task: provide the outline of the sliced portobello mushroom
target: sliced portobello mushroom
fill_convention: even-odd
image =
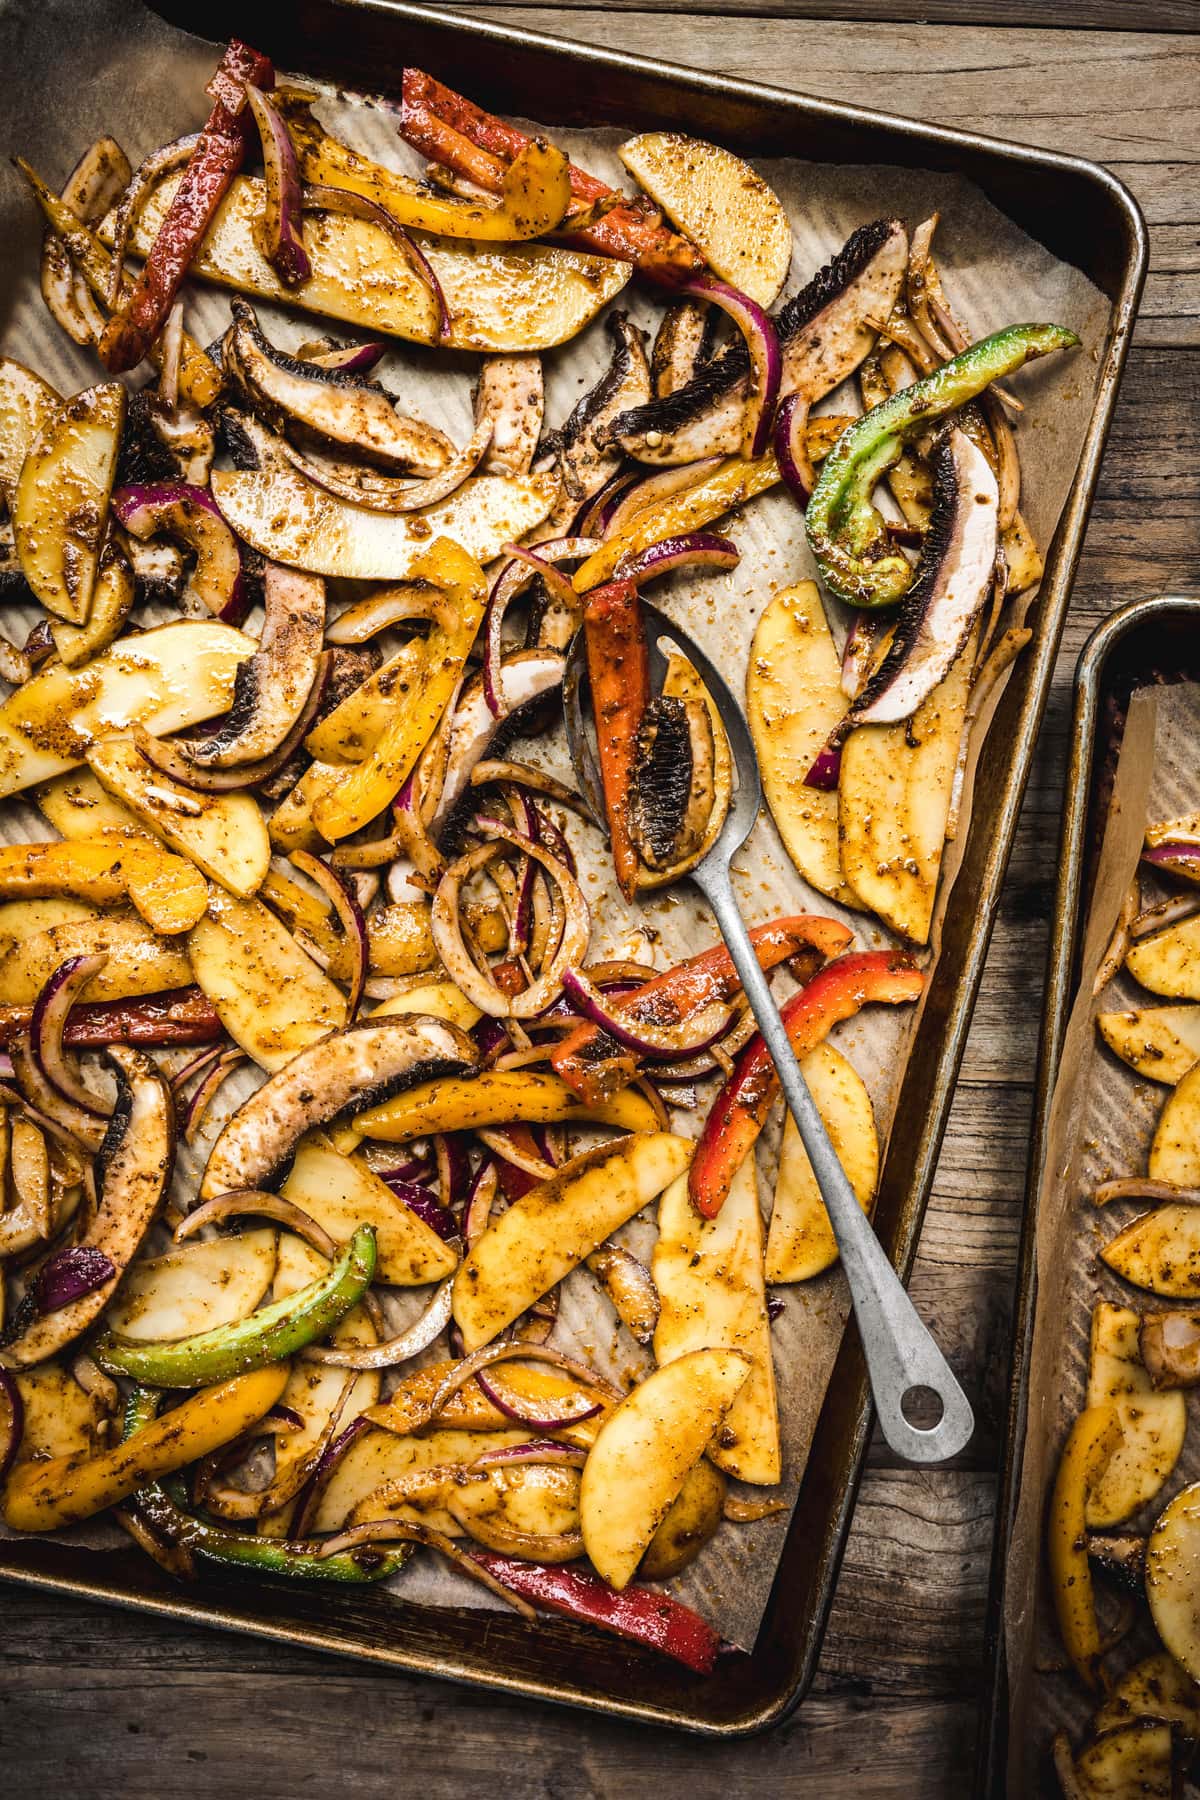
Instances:
[[[377,1021],[367,1020],[328,1035],[301,1052],[256,1090],[226,1124],[210,1155],[200,1189],[201,1201],[235,1190],[270,1187],[290,1166],[301,1137],[352,1111],[363,1111],[416,1083],[475,1067],[479,1056],[470,1038],[456,1027],[424,1015],[400,1015]]]
[[[694,379],[703,365],[712,359],[720,316],[720,310],[702,301],[687,299],[673,303],[667,310],[655,338],[651,359],[652,388],[656,398],[663,399],[678,392]]]
[[[238,666],[231,709],[219,730],[211,737],[179,745],[194,764],[221,770],[260,760],[279,748],[301,715],[316,677],[323,646],[325,611],[325,585],[322,579],[269,562],[265,565],[264,596],[266,614],[257,652]]]
[[[117,1083],[116,1103],[94,1163],[99,1205],[82,1244],[108,1258],[114,1272],[108,1280],[58,1310],[35,1317],[4,1352],[7,1363],[23,1368],[57,1354],[89,1327],[104,1309],[158,1212],[169,1185],[174,1166],[176,1131],[175,1103],[164,1075],[146,1053],[124,1046],[112,1046],[103,1057]]]
[[[611,429],[618,418],[650,401],[650,371],[641,332],[623,311],[609,313],[605,322],[614,350],[608,369],[594,387],[582,397],[562,426],[543,443],[543,450],[553,451],[562,482],[565,501],[573,501],[576,507],[599,491],[621,466],[621,453],[610,444]]]
[[[538,355],[491,355],[483,357],[474,402],[475,426],[491,423],[490,443],[479,466],[484,473],[513,477],[527,474],[531,468],[541,434],[544,408],[544,386],[541,360]]]
[[[1102,1535],[1089,1533],[1087,1543],[1089,1560],[1118,1586],[1130,1593],[1141,1595],[1144,1591],[1146,1568],[1146,1538],[1133,1534]]]
[[[933,507],[916,578],[901,601],[897,624],[889,649],[838,728],[840,736],[860,724],[889,724],[908,719],[942,680],[961,651],[991,586],[997,553],[999,493],[996,478],[984,455],[961,430],[953,427],[938,439],[929,457],[933,487]]]
[[[878,335],[872,322],[887,319],[900,293],[907,266],[908,234],[899,220],[880,219],[855,231],[841,250],[778,314],[775,321],[783,360],[780,399],[799,391],[813,404],[852,374],[870,351]],[[614,418],[610,439],[637,460],[658,464],[682,464],[716,454],[733,454],[742,442],[744,410],[750,389],[749,354],[740,336],[715,360],[703,365],[686,386]]]
[[[714,749],[712,727],[704,706],[660,694],[649,703],[639,728],[631,796],[630,828],[642,860],[654,870],[668,869],[692,854],[703,840],[714,802]]]
[[[1158,1388],[1184,1388],[1200,1385],[1200,1312],[1191,1309],[1147,1313],[1142,1318],[1139,1333],[1139,1348],[1142,1360],[1154,1386]]]
[[[441,841],[468,793],[473,769],[483,758],[496,755],[513,738],[521,734],[535,705],[561,687],[566,661],[561,653],[543,649],[530,649],[512,653],[502,662],[499,698],[504,709],[498,717],[489,707],[482,677],[478,675],[464,688],[453,717],[442,792],[428,831],[435,841]]]
[[[402,416],[381,388],[364,384],[352,372],[300,360],[272,346],[262,332],[253,310],[244,300],[232,301],[233,322],[223,341],[223,365],[254,407],[265,412],[276,426],[299,426],[397,472],[434,476],[451,460],[455,450],[444,434],[429,425]]]

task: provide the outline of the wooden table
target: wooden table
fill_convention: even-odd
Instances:
[[[1076,588],[1060,666],[912,1286],[917,1301],[968,1384],[980,1419],[976,1441],[959,1467],[929,1473],[898,1469],[878,1446],[864,1483],[817,1681],[801,1713],[767,1739],[723,1748],[427,1683],[381,1677],[351,1665],[10,1589],[0,1590],[0,1768],[10,1795],[75,1792],[91,1800],[157,1800],[172,1789],[189,1800],[222,1800],[235,1793],[455,1797],[488,1785],[530,1796],[624,1796],[643,1782],[725,1800],[810,1791],[826,1800],[964,1795],[973,1748],[995,1484],[1043,958],[1054,871],[1071,670],[1083,641],[1108,610],[1133,598],[1200,583],[1200,4],[1181,0],[845,0],[832,24],[810,0],[669,0],[652,12],[633,0],[612,0],[608,10],[479,6],[486,16],[1083,154],[1108,164],[1136,193],[1151,227],[1150,278]]]

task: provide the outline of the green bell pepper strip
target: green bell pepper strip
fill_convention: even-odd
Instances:
[[[311,1284],[255,1312],[242,1321],[172,1342],[135,1343],[111,1335],[96,1343],[92,1355],[109,1374],[123,1374],[144,1385],[166,1388],[204,1387],[279,1362],[323,1336],[358,1302],[373,1277],[377,1255],[374,1228],[360,1225],[337,1264]]]
[[[833,594],[849,604],[871,608],[896,603],[912,584],[916,570],[892,544],[871,496],[878,482],[899,457],[905,444],[947,413],[956,410],[1026,362],[1079,343],[1076,333],[1055,325],[1013,325],[982,340],[865,414],[844,432],[825,461],[805,513],[806,533],[823,581]]]
[[[153,1481],[138,1491],[133,1504],[144,1523],[165,1542],[211,1563],[295,1579],[343,1583],[359,1583],[387,1578],[404,1566],[417,1546],[405,1543],[387,1554],[366,1546],[320,1559],[313,1545],[233,1531],[197,1518],[177,1503],[183,1484]],[[123,1423],[123,1439],[127,1439],[156,1417],[163,1395],[152,1389],[136,1386],[127,1400]]]

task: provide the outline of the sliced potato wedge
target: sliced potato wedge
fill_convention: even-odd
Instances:
[[[172,855],[140,831],[135,837],[115,832],[72,841],[0,845],[0,895],[13,898],[35,898],[65,894],[101,906],[130,902],[152,928],[168,936],[188,930],[203,913],[208,894],[200,873],[185,859]]]
[[[1134,1219],[1101,1249],[1100,1256],[1107,1266],[1131,1284],[1157,1294],[1175,1298],[1200,1298],[1200,1207],[1170,1202]]]
[[[655,1132],[659,1122],[646,1096],[631,1087],[594,1106],[585,1105],[559,1076],[513,1069],[512,1071],[487,1071],[475,1077],[447,1077],[422,1084],[356,1117],[354,1126],[361,1136],[399,1143],[435,1131],[468,1129],[520,1121],[540,1123],[594,1122],[633,1132]]]
[[[14,541],[22,572],[34,593],[51,614],[71,624],[80,626],[88,617],[107,520],[126,402],[125,388],[113,381],[85,390],[59,405],[28,448],[11,504]]]
[[[542,1540],[538,1552],[542,1562],[569,1561],[578,1556],[580,1471],[569,1466],[518,1464],[506,1468],[503,1464],[471,1477],[459,1473],[448,1484],[444,1505],[456,1528],[487,1547],[502,1550],[508,1547],[507,1534],[514,1531]],[[567,1542],[554,1545],[554,1539],[568,1538]]]
[[[554,1180],[540,1183],[498,1216],[470,1250],[455,1279],[453,1313],[468,1352],[489,1342],[682,1173],[690,1160],[691,1147],[684,1139],[667,1132],[646,1132],[599,1147],[568,1163]]]
[[[837,1245],[812,1167],[790,1112],[786,1115],[766,1252],[766,1279],[774,1284],[808,1280],[838,1261]],[[879,1147],[870,1095],[851,1063],[830,1045],[823,1043],[802,1060],[801,1067],[844,1169],[864,1211],[871,1212],[878,1177]]]
[[[37,374],[12,358],[0,358],[0,496],[10,511],[22,465],[31,446],[58,411],[62,401],[56,391]]]
[[[372,1010],[371,1017],[381,1017],[417,1013],[427,1014],[469,1030],[483,1017],[480,1012],[451,980],[422,982],[403,993],[382,1002]]]
[[[1158,1493],[1177,1462],[1183,1446],[1187,1423],[1186,1399],[1180,1391],[1156,1392],[1139,1353],[1140,1314],[1131,1309],[1100,1302],[1093,1310],[1086,1403],[1090,1407],[1113,1401],[1121,1431],[1121,1440],[1087,1494],[1086,1522],[1089,1529],[1106,1529],[1122,1522]]]
[[[1200,913],[1136,942],[1126,956],[1125,965],[1130,974],[1143,986],[1156,994],[1177,999],[1200,1001]]]
[[[110,737],[95,743],[88,751],[88,765],[103,787],[135,816],[139,825],[196,865],[202,873],[239,896],[250,896],[260,887],[270,864],[271,848],[262,811],[251,793],[200,793],[177,784],[143,760],[130,737]]]
[[[62,774],[38,789],[35,797],[39,810],[63,837],[73,841],[92,837],[109,830],[136,834],[144,830],[136,814],[104,789],[90,769],[85,767]]]
[[[1188,1186],[1200,1184],[1200,1069],[1193,1069],[1183,1076],[1167,1099],[1159,1119],[1149,1154],[1148,1171],[1150,1178]]]
[[[108,962],[90,981],[83,996],[86,1001],[127,999],[184,986],[192,981],[192,966],[185,946],[178,937],[170,939],[159,936],[134,913],[117,913],[67,920],[32,933],[0,957],[0,1004],[30,1006],[49,977],[71,956],[105,954]]]
[[[446,537],[485,564],[493,560],[507,543],[519,540],[548,516],[556,496],[556,479],[546,473],[513,478],[481,475],[470,478],[448,498],[418,512],[403,514],[376,513],[333,497],[291,467],[260,471],[214,471],[211,482],[213,496],[234,533],[270,559],[314,574],[344,578],[402,581],[408,578],[434,538]]]
[[[272,1283],[276,1265],[277,1232],[265,1227],[202,1242],[184,1243],[164,1255],[140,1261],[131,1268],[108,1309],[105,1322],[118,1336],[140,1342],[172,1341],[245,1319],[262,1301]]]
[[[1174,1774],[1172,1733],[1169,1725],[1152,1719],[1142,1719],[1099,1734],[1084,1749],[1074,1764],[1075,1778],[1087,1800],[1172,1800],[1178,1791]]]
[[[85,1391],[66,1368],[56,1363],[47,1363],[37,1368],[23,1370],[14,1375],[24,1409],[24,1427],[16,1459],[43,1461],[59,1457],[93,1454],[99,1446],[103,1411],[95,1397]]]
[[[307,1141],[299,1151],[281,1192],[317,1220],[340,1246],[348,1243],[359,1225],[370,1224],[375,1228],[377,1250],[376,1279],[388,1285],[413,1286],[442,1280],[454,1272],[458,1262],[454,1250],[408,1207],[364,1163],[339,1153],[320,1139]]]
[[[1118,1680],[1093,1719],[1093,1729],[1098,1734],[1138,1719],[1155,1719],[1178,1726],[1186,1738],[1200,1739],[1200,1688],[1168,1652],[1160,1651],[1137,1663]]]
[[[662,1303],[653,1342],[660,1367],[701,1349],[734,1349],[750,1364],[747,1379],[728,1409],[709,1453],[713,1463],[730,1475],[755,1485],[775,1485],[782,1473],[779,1419],[763,1270],[762,1226],[754,1155],[742,1163],[719,1215],[705,1220],[691,1203],[684,1175],[664,1192],[659,1204],[659,1233],[650,1269]]]
[[[346,1000],[339,990],[266,907],[253,899],[240,899],[214,888],[210,889],[207,915],[189,933],[188,951],[195,980],[213,1004],[230,1036],[259,1066],[272,1073],[282,1068],[295,1054],[346,1023]]]
[[[1146,1592],[1154,1625],[1166,1650],[1196,1682],[1200,1679],[1200,1482],[1184,1488],[1171,1500],[1152,1530],[1147,1541],[1145,1564]]]
[[[947,675],[906,724],[861,726],[850,733],[843,750],[838,795],[840,854],[844,879],[867,909],[875,912],[885,924],[915,944],[928,942],[973,665],[976,632]]]
[[[638,1572],[641,1578],[653,1581],[668,1580],[690,1564],[720,1527],[727,1490],[726,1477],[706,1458],[702,1458],[689,1472],[678,1495],[657,1528],[643,1557]]]
[[[841,687],[841,668],[816,582],[803,581],[778,593],[761,616],[752,643],[746,678],[747,714],[756,749],[768,806],[787,853],[803,878],[822,893],[846,905],[857,905],[857,895],[843,881],[839,846],[837,793],[805,786],[805,777],[849,705]]]
[[[11,901],[0,906],[0,962],[18,944],[51,927],[65,923],[98,919],[98,910],[85,902],[65,897],[47,897],[38,899]]]
[[[722,279],[768,308],[780,293],[789,271],[793,240],[787,213],[774,191],[750,165],[721,146],[674,132],[655,131],[628,140],[617,152],[624,165],[676,227],[702,249],[710,266]]]
[[[585,1463],[580,1495],[580,1520],[586,1552],[597,1572],[617,1590],[627,1586],[658,1527],[679,1494],[689,1472],[705,1452],[750,1373],[749,1361],[732,1349],[698,1349],[656,1370],[630,1393],[605,1420]]]
[[[1200,1059],[1200,1006],[1184,1005],[1175,1007],[1142,1008],[1096,1015],[1096,1025],[1106,1045],[1141,1076],[1175,1086]]]
[[[433,1429],[423,1436],[399,1436],[387,1430],[367,1430],[351,1446],[336,1467],[322,1495],[312,1524],[315,1532],[339,1530],[356,1508],[386,1483],[396,1481],[419,1470],[468,1465],[486,1450],[530,1441],[531,1433],[523,1430],[484,1434],[470,1431]]]
[[[122,731],[139,722],[156,734],[165,736],[229,710],[237,668],[256,648],[255,641],[216,619],[180,621],[126,637],[89,663],[71,670],[58,663],[39,672],[0,705],[0,799],[83,764],[90,745],[99,737]]]
[[[262,180],[237,176],[192,262],[190,273],[242,292],[273,299],[390,336],[431,344],[437,341],[438,317],[430,292],[376,225],[325,212],[305,217],[304,240],[312,274],[296,287],[285,287],[259,248],[259,226],[266,198]],[[576,335],[629,281],[630,264],[546,244],[482,244],[416,235],[441,284],[452,320],[446,348],[480,351],[531,351],[562,343]],[[143,257],[156,236],[180,178],[170,175],[151,192],[136,222],[129,248]],[[111,215],[99,228],[104,242],[113,243]]]

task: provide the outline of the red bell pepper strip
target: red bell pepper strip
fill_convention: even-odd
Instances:
[[[734,1000],[741,985],[726,947],[719,945],[653,977],[641,986],[611,1001],[611,1006],[633,1025],[641,1024],[662,1028],[684,1022],[715,1002]],[[609,1097],[636,1077],[637,1059],[633,1053],[617,1046],[601,1027],[589,1022],[582,1023],[556,1046],[550,1058],[554,1071],[590,1105]],[[798,915],[764,923],[750,929],[750,937],[764,971],[809,949],[824,959],[840,954],[851,940],[852,932],[838,921],[818,915]]]
[[[716,1216],[722,1207],[737,1169],[753,1148],[780,1090],[779,1078],[764,1040],[758,1034],[747,1044],[710,1111],[689,1172],[689,1195],[698,1212],[708,1219]],[[793,1049],[801,1058],[823,1040],[835,1024],[856,1014],[865,1003],[909,1003],[922,993],[925,978],[908,957],[887,950],[845,955],[828,964],[780,1009]]]
[[[400,132],[404,139],[423,154],[493,192],[498,192],[505,169],[530,142],[528,136],[419,70],[408,67],[403,76]],[[633,262],[642,273],[668,285],[675,285],[702,271],[707,263],[698,248],[665,225],[657,209],[640,199],[622,202],[588,225],[572,231],[569,217],[556,238],[593,252]],[[600,179],[572,164],[569,170],[571,190],[582,211],[614,197],[615,191]]]
[[[607,824],[618,885],[627,900],[633,900],[636,890],[639,861],[629,824],[630,794],[636,758],[638,730],[650,698],[648,659],[641,608],[636,586],[632,581],[617,580],[590,591],[585,600],[584,625],[588,669]]]
[[[162,327],[198,247],[244,158],[246,146],[245,84],[269,90],[275,82],[271,61],[238,39],[232,39],[206,91],[213,102],[212,109],[140,273],[103,332],[97,349],[101,362],[114,374],[131,369],[148,354]]]
[[[64,1044],[77,1048],[92,1048],[114,1043],[145,1046],[194,1045],[217,1042],[223,1034],[223,1026],[213,1006],[198,987],[185,987],[131,999],[79,1003],[70,1009],[63,1034]],[[0,1010],[0,1043],[9,1044],[32,1019],[32,1007],[10,1006]]]
[[[473,1548],[471,1555],[492,1577],[539,1608],[587,1623],[658,1651],[700,1674],[710,1674],[721,1645],[719,1635],[703,1618],[665,1593],[634,1585],[618,1592],[593,1573],[572,1565],[548,1566]]]

